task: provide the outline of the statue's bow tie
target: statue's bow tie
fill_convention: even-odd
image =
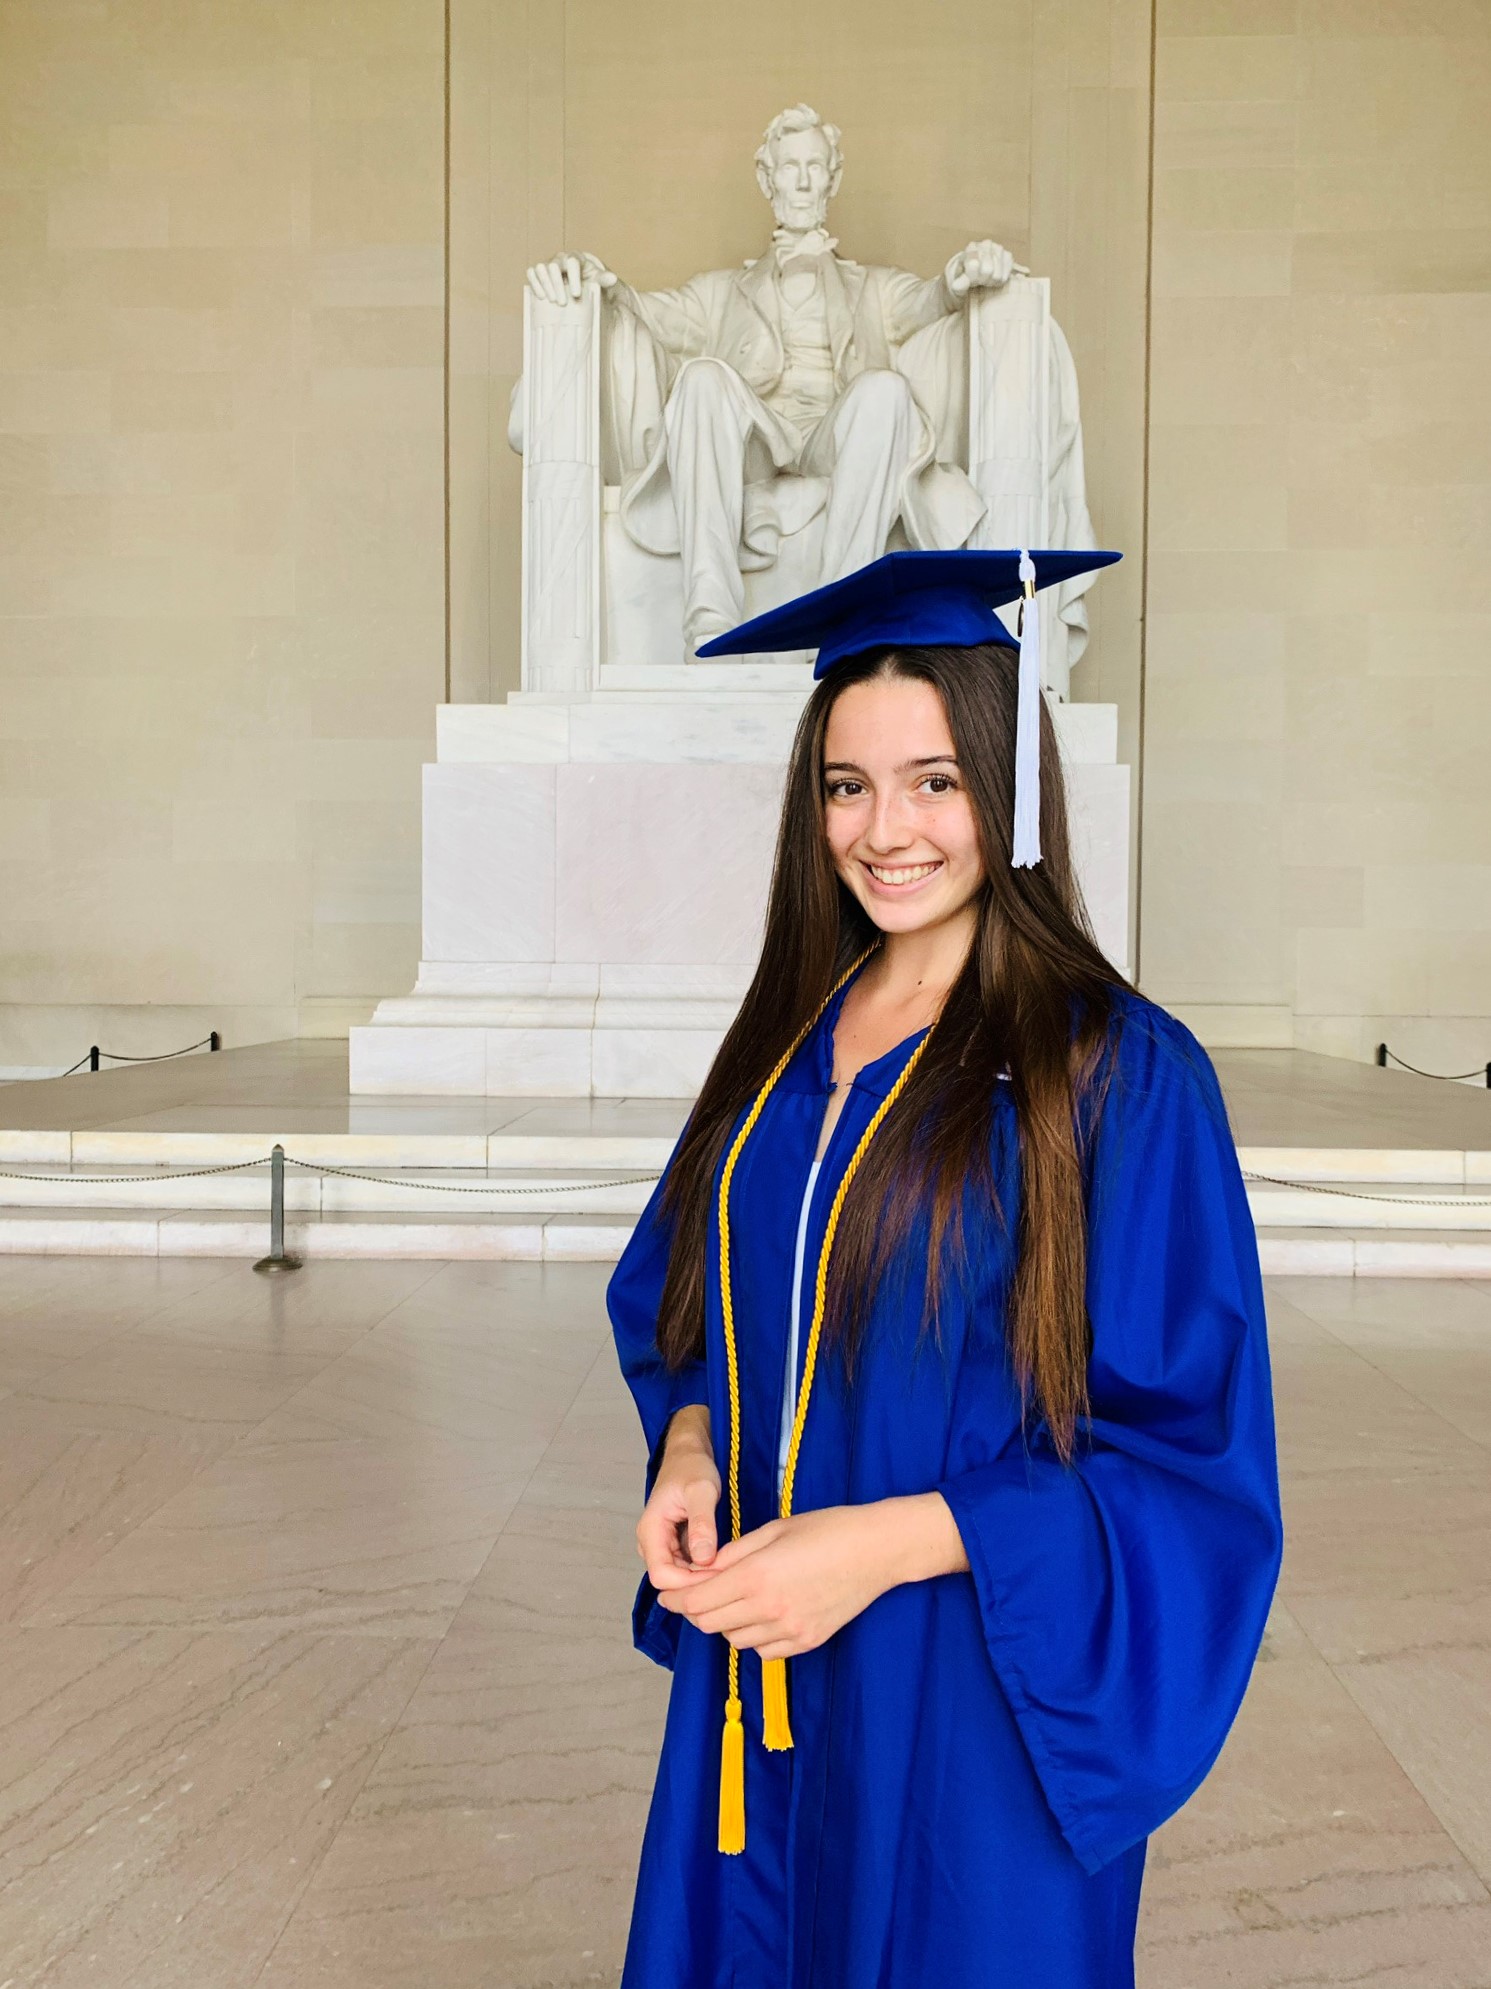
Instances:
[[[798,263],[810,263],[816,259],[833,254],[838,247],[837,239],[819,228],[802,235],[780,228],[773,233],[773,246],[779,265],[784,271]]]

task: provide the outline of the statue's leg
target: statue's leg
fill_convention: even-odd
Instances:
[[[747,443],[755,425],[754,396],[736,372],[722,361],[706,358],[684,362],[665,409],[666,456],[678,521],[685,599],[684,635],[689,649],[738,623],[744,616],[744,592],[739,563]]]
[[[804,473],[831,477],[823,541],[821,580],[824,585],[881,556],[900,507],[903,482],[918,434],[918,411],[908,383],[899,373],[878,368],[855,376],[813,432],[804,454]]]

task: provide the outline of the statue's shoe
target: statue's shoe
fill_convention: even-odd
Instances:
[[[688,662],[697,660],[697,650],[703,644],[724,633],[735,625],[732,619],[711,611],[704,611],[687,618],[684,625],[685,655]]]

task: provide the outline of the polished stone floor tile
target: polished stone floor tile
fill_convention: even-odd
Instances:
[[[1440,1594],[1387,1597],[1372,1594],[1326,1593],[1291,1596],[1290,1606],[1316,1648],[1337,1668],[1361,1660],[1398,1657],[1446,1650],[1491,1649],[1491,1585],[1474,1581]]]
[[[383,1447],[366,1441],[235,1445],[37,1612],[32,1621],[353,1629],[397,1636],[439,1636],[448,1626],[543,1451],[541,1434],[474,1458],[467,1452],[436,1454],[430,1446],[392,1462]]]
[[[1363,1348],[1364,1356],[1410,1394],[1433,1410],[1442,1420],[1487,1451],[1491,1451],[1491,1373],[1482,1354],[1441,1349]]]
[[[603,1263],[563,1265],[518,1261],[472,1260],[435,1266],[435,1275],[402,1298],[386,1318],[387,1329],[416,1326],[422,1336],[478,1338],[493,1324],[505,1328],[528,1327],[547,1338],[589,1334],[603,1339],[610,1334],[604,1294],[613,1266]]]
[[[0,1623],[24,1621],[111,1551],[139,1525],[214,1460],[232,1436],[211,1431],[162,1434],[86,1427],[64,1411],[13,1398],[0,1402]]]
[[[1319,1293],[1297,1288],[1293,1300],[1337,1340],[1475,1444],[1491,1449],[1491,1363],[1485,1356],[1491,1340],[1491,1288],[1481,1282],[1449,1282],[1429,1296],[1422,1281],[1356,1280],[1321,1280]],[[1301,1287],[1316,1281],[1296,1280],[1293,1285]]]
[[[1270,1299],[1283,1298],[1350,1345],[1366,1349],[1381,1344],[1485,1350],[1491,1330],[1491,1281],[1467,1280],[1290,1278],[1269,1279]]]
[[[324,1370],[329,1356],[270,1346],[252,1348],[219,1346],[184,1334],[159,1336],[133,1328],[112,1338],[100,1354],[53,1369],[10,1397],[11,1408],[26,1400],[69,1409],[79,1421],[96,1428],[172,1434],[241,1431],[253,1426]]]
[[[206,1294],[190,1293],[153,1312],[138,1328],[142,1333],[168,1337],[179,1344],[237,1348],[245,1351],[335,1357],[373,1329],[405,1299],[439,1274],[439,1264],[417,1261],[366,1262],[323,1259],[306,1263],[292,1276],[257,1277],[248,1266],[238,1264]]]
[[[628,1619],[641,1569],[635,1553],[636,1432],[633,1408],[614,1373],[596,1371],[478,1578],[266,1970],[264,1989],[313,1981],[337,1989],[413,1983],[431,1966],[445,1989],[615,1983],[630,1913],[631,1888],[667,1701],[668,1675],[632,1650]],[[409,1877],[433,1869],[442,1872],[444,1910],[432,1941],[426,1889]],[[590,1492],[580,1490],[579,1450],[604,1428],[610,1441],[591,1454]],[[631,1499],[621,1505],[621,1479],[631,1483]]]
[[[1330,1330],[1278,1287],[1286,1281],[1269,1280],[1267,1294],[1268,1337],[1271,1351],[1276,1357],[1279,1349],[1297,1347],[1324,1348],[1336,1343]]]
[[[1315,1346],[1274,1346],[1272,1357],[1278,1436],[1285,1471],[1298,1509],[1307,1510],[1310,1496],[1305,1481],[1321,1474],[1368,1473],[1375,1482],[1387,1475],[1463,1468],[1473,1473],[1485,1469],[1488,1454],[1473,1437],[1415,1394],[1403,1381],[1336,1340]]]
[[[525,1444],[536,1430],[551,1438],[587,1374],[603,1351],[611,1359],[603,1325],[588,1317],[582,1325],[548,1329],[532,1314],[511,1317],[493,1304],[485,1314],[455,1312],[442,1321],[433,1316],[439,1301],[417,1294],[295,1395],[267,1427],[267,1433],[287,1439],[344,1435],[394,1443],[454,1440],[478,1446]],[[596,1282],[588,1275],[576,1280],[582,1291]]]
[[[636,1861],[666,1705],[667,1676],[616,1639],[625,1628],[632,1590],[596,1552],[555,1556],[553,1541],[505,1537],[489,1565],[486,1592],[465,1605],[406,1715],[278,1949],[267,1983],[401,1984],[418,1980],[420,1957],[431,1955],[428,1891],[407,1875],[440,1869],[447,1936],[437,1948],[441,1984],[614,1982],[628,1922]]]
[[[233,1267],[219,1259],[17,1257],[11,1259],[0,1282],[0,1326],[32,1314],[41,1322],[59,1326],[70,1319],[86,1320],[102,1328],[121,1328],[134,1323],[180,1298],[216,1285],[232,1275]]]
[[[203,1314],[212,1308],[202,1302],[207,1289],[218,1290],[231,1278],[231,1267],[220,1260],[55,1258],[13,1258],[18,1275],[0,1280],[0,1379],[7,1393],[39,1380],[68,1362],[94,1352],[112,1338],[184,1302]]]
[[[1358,1469],[1285,1482],[1286,1551],[1280,1589],[1291,1608],[1322,1597],[1370,1599],[1375,1603],[1412,1602],[1422,1607],[1453,1598],[1463,1603],[1491,1595],[1491,1472],[1484,1466],[1437,1470],[1394,1462],[1377,1471],[1365,1455]],[[1457,1446],[1467,1441],[1457,1432],[1451,1433]],[[1296,1609],[1308,1632],[1310,1618]]]
[[[635,1552],[634,1534],[645,1491],[645,1452],[641,1422],[607,1347],[586,1376],[524,1497],[524,1509],[567,1508],[582,1516],[603,1511],[625,1518],[625,1537],[629,1551]]]
[[[1491,1979],[1491,1897],[1478,1873],[1329,1667],[1291,1624],[1269,1635],[1243,1709],[1217,1767],[1194,1799],[1151,1841],[1141,1919],[1138,1977],[1145,1989],[1207,1989],[1224,1983],[1271,1989],[1308,1984],[1415,1983],[1423,1989],[1472,1989]]]
[[[1491,1885],[1491,1644],[1472,1649],[1447,1649],[1343,1666],[1338,1669],[1343,1683],[1480,1876]]]
[[[9,1982],[27,1989],[250,1989],[430,1658],[431,1644],[410,1639],[313,1636],[299,1631],[71,1629],[12,1629],[0,1635],[0,1952]]]

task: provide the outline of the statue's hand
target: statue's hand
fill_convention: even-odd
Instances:
[[[953,298],[963,299],[975,287],[1002,288],[1020,266],[1015,263],[1011,252],[992,240],[974,241],[949,260],[944,273],[946,284]]]
[[[526,275],[527,287],[539,299],[561,306],[580,298],[585,281],[595,281],[603,291],[611,289],[618,280],[600,258],[589,252],[567,253],[529,268]]]

